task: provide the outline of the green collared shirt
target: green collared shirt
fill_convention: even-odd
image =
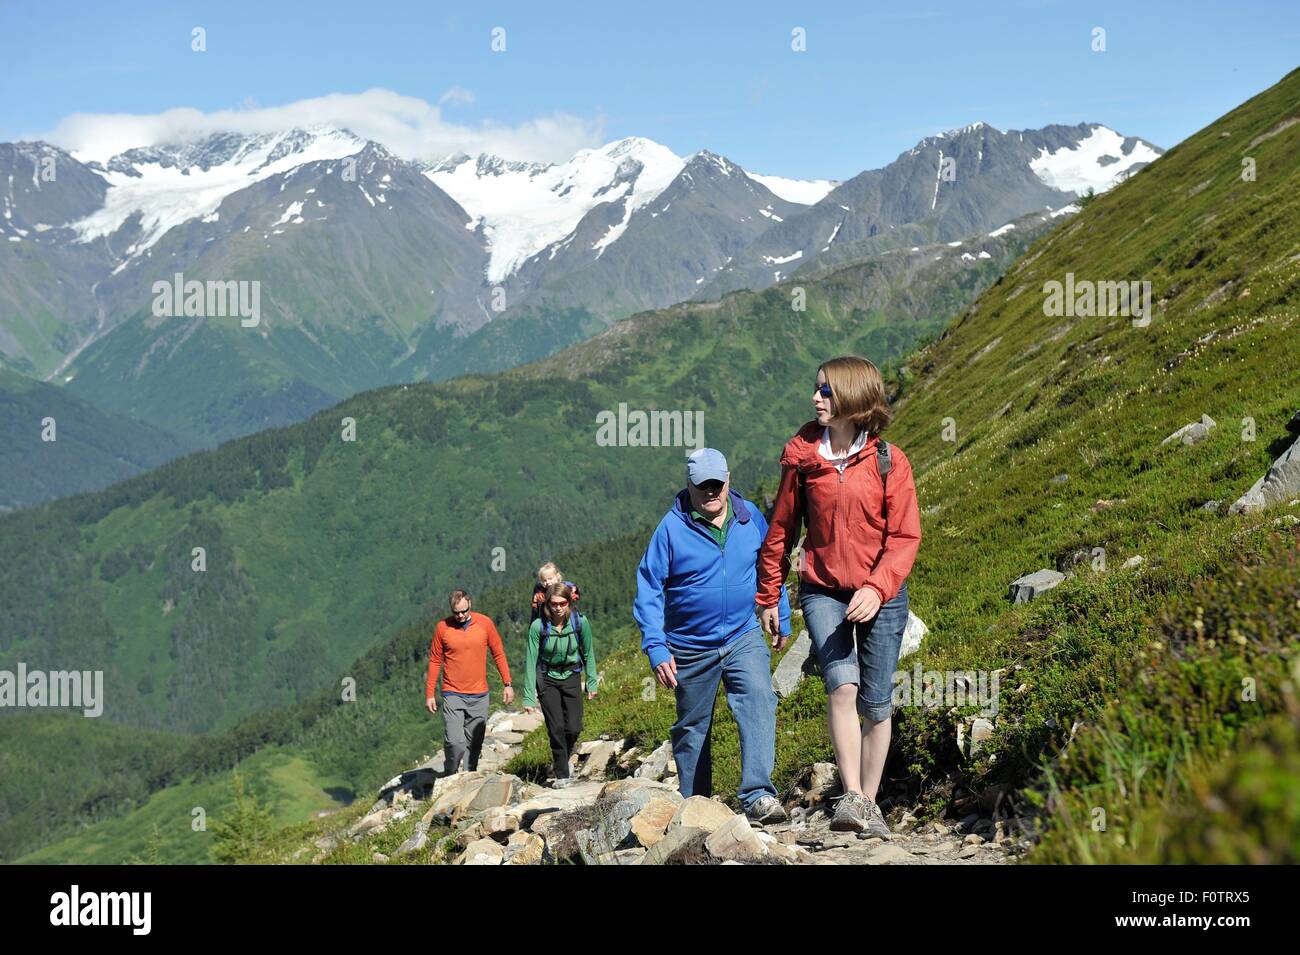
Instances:
[[[725,514],[722,526],[718,528],[706,517],[693,508],[690,513],[692,520],[700,523],[704,530],[713,538],[720,548],[724,547],[727,534],[734,515],[731,512],[729,500],[724,501]]]

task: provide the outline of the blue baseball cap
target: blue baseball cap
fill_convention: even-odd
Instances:
[[[696,450],[687,459],[687,476],[690,483],[697,486],[711,480],[726,482],[729,473],[726,459],[720,451],[712,448],[704,448]]]

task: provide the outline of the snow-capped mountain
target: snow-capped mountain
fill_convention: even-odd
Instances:
[[[821,267],[885,248],[983,233],[1032,210],[1059,209],[1089,187],[1100,191],[1160,154],[1154,146],[1095,124],[1006,133],[976,124],[924,140],[889,166],[840,182],[762,176],[706,150],[683,157],[641,136],[625,138],[554,164],[517,162],[486,154],[410,162],[341,128],[317,126],[259,134],[222,133],[100,156],[76,156],[44,143],[0,144],[0,362],[30,376],[57,380],[108,408],[208,441],[294,420],[363,387],[502,367],[554,351],[634,312],[745,287],[763,288],[816,260]],[[259,281],[263,293],[262,320],[251,333],[232,320],[153,315],[153,286],[178,274],[204,282]],[[194,371],[216,364],[223,369],[217,381]]]
[[[1097,123],[1005,132],[979,122],[926,138],[882,169],[866,171],[835,187],[820,200],[766,231],[697,294],[698,298],[712,298],[740,288],[762,288],[818,261],[820,266],[887,249],[957,239],[986,232],[1035,210],[1063,208],[1088,190],[1102,192],[1157,158],[1163,151],[1136,137],[1127,137]]]

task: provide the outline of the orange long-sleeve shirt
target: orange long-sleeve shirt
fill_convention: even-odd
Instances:
[[[496,667],[506,685],[512,683],[502,640],[492,620],[484,614],[471,612],[468,627],[462,628],[450,618],[441,619],[435,629],[431,644],[425,698],[433,697],[440,672],[443,676],[443,691],[470,695],[488,692],[486,673],[487,652],[490,648]]]

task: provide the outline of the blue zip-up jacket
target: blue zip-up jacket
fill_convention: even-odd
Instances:
[[[683,489],[655,530],[638,568],[638,585],[632,613],[642,633],[642,647],[653,669],[670,658],[673,648],[693,649],[720,648],[759,626],[755,611],[757,587],[756,562],[769,526],[760,511],[734,491],[729,492],[732,519],[723,549],[690,515],[691,505],[688,491]],[[790,635],[790,605],[783,585],[779,600],[780,633]]]

